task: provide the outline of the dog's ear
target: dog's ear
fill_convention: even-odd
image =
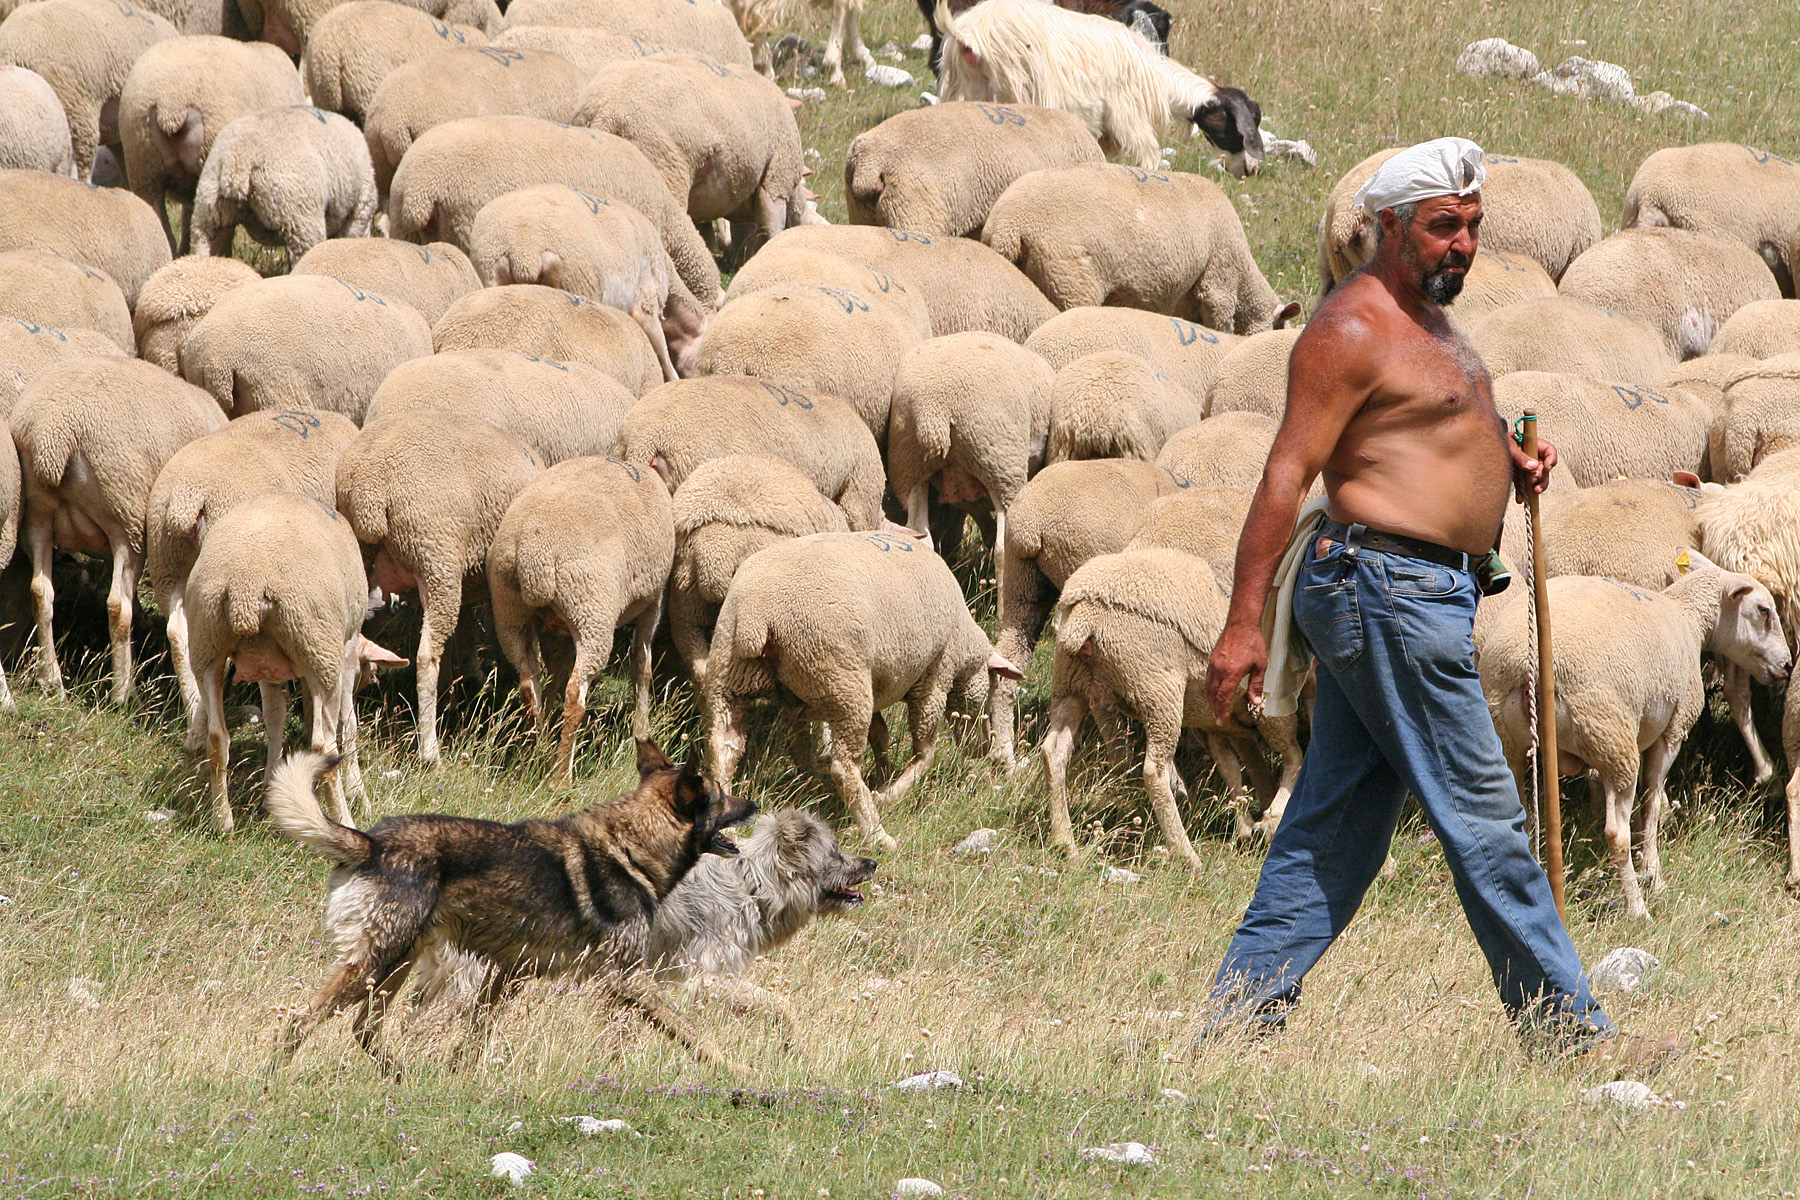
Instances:
[[[636,739],[637,765],[641,779],[658,770],[672,769],[674,765],[653,741],[646,739]]]
[[[712,793],[706,777],[696,762],[691,761],[680,769],[671,797],[675,812],[682,818],[698,824],[709,818],[712,802]]]

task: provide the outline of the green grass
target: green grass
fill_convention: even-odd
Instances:
[[[1593,1075],[1524,1057],[1503,1019],[1434,844],[1411,819],[1395,845],[1396,869],[1308,983],[1307,1002],[1283,1037],[1257,1048],[1187,1046],[1195,1008],[1254,883],[1257,858],[1235,850],[1203,760],[1185,756],[1204,868],[1182,872],[1159,854],[1134,772],[1085,747],[1078,761],[1077,822],[1089,854],[1073,864],[1048,850],[1041,774],[1000,781],[952,747],[910,800],[884,819],[901,842],[862,913],[813,928],[754,974],[793,1003],[803,1032],[790,1047],[771,1023],[703,1009],[698,1022],[751,1071],[744,1081],[705,1068],[590,995],[538,987],[507,1011],[475,1064],[450,1071],[447,1033],[425,1017],[389,1030],[411,1073],[398,1085],[377,1077],[338,1021],[326,1025],[273,1087],[262,1077],[279,1014],[321,982],[323,864],[251,822],[229,841],[208,831],[198,775],[185,763],[156,633],[146,636],[147,697],[130,715],[100,708],[100,571],[58,589],[78,690],[66,704],[37,697],[17,670],[22,712],[0,721],[0,1196],[509,1195],[487,1165],[503,1149],[538,1161],[524,1196],[876,1196],[913,1174],[965,1196],[1777,1197],[1800,1190],[1799,1031],[1800,908],[1783,893],[1779,797],[1748,791],[1742,747],[1718,716],[1704,719],[1678,766],[1665,858],[1670,883],[1646,928],[1623,922],[1584,806],[1572,805],[1573,936],[1589,962],[1616,945],[1642,945],[1665,963],[1639,992],[1607,1001],[1628,1030],[1692,1032],[1698,1050],[1656,1081],[1680,1106],[1627,1117],[1579,1102]],[[1791,155],[1800,148],[1800,10],[1731,0],[1568,4],[1406,0],[1206,6],[1177,3],[1176,54],[1259,98],[1272,127],[1321,151],[1316,172],[1277,163],[1249,181],[1228,182],[1268,278],[1286,297],[1312,295],[1315,214],[1337,174],[1380,146],[1458,132],[1500,151],[1564,160],[1585,178],[1610,223],[1635,165],[1654,148],[1696,139],[1746,140]],[[629,781],[621,680],[600,688],[573,798],[548,789],[546,756],[521,743],[507,690],[461,687],[450,700],[446,766],[426,773],[409,761],[408,674],[368,698],[370,815],[430,809],[511,819],[610,795]],[[1463,43],[1503,35],[1553,63],[1568,52],[1606,59],[1714,115],[1705,126],[1452,75]],[[842,219],[841,162],[849,139],[917,97],[856,83],[800,111],[826,215]],[[756,736],[744,788],[766,805],[800,802],[847,824],[827,786],[761,747]],[[667,656],[659,666],[658,733],[679,748],[698,732],[685,688]],[[922,29],[910,0],[872,0],[867,41],[908,46]],[[1125,1139],[1157,1146],[1159,1166],[1134,1169],[1082,1161],[1079,1150]],[[956,1069],[971,1088],[908,1098],[885,1086],[915,1069]],[[258,800],[260,748],[247,726],[234,747],[240,813]],[[1042,732],[1048,657],[1041,649],[1024,696],[1023,735]],[[643,1138],[584,1138],[560,1117],[623,1116]],[[964,862],[947,849],[978,825],[1006,831],[992,857]],[[1103,863],[1141,872],[1139,884],[1103,882]],[[1181,141],[1176,167],[1201,169],[1200,146]],[[824,15],[806,10],[800,30],[822,41]],[[377,638],[404,650],[405,620]],[[1187,1106],[1157,1103],[1164,1087],[1187,1093]],[[972,587],[987,564],[960,565]]]

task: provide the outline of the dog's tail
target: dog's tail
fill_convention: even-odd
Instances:
[[[272,822],[285,836],[343,865],[354,866],[366,861],[372,854],[374,844],[367,834],[329,819],[316,797],[315,786],[318,776],[336,766],[339,758],[314,752],[300,752],[287,757],[277,768],[272,776],[265,804]]]

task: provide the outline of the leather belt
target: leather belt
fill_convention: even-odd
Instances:
[[[1419,559],[1456,570],[1470,570],[1474,556],[1442,545],[1401,535],[1383,532],[1360,525],[1339,523],[1327,517],[1318,528],[1319,536],[1379,553],[1388,553]]]

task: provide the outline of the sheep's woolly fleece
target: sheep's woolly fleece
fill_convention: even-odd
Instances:
[[[1638,96],[1628,71],[1617,64],[1571,56],[1553,68],[1543,71],[1535,54],[1496,36],[1471,43],[1457,56],[1456,72],[1473,78],[1524,79],[1557,95],[1611,100],[1653,114],[1668,112],[1702,121],[1711,121],[1710,115],[1693,104],[1678,100],[1663,90]]]

